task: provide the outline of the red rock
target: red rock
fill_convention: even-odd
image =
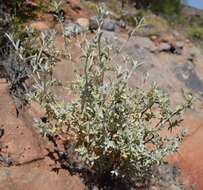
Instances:
[[[4,81],[0,80],[0,128],[4,130],[4,135],[0,139],[0,145],[6,148],[1,148],[0,156],[10,161],[12,166],[8,167],[5,167],[6,163],[0,162],[0,189],[3,190],[83,190],[84,186],[78,176],[71,176],[67,170],[61,170],[57,173],[51,170],[57,166],[54,161],[50,160],[47,154],[46,148],[52,148],[48,142],[32,127],[32,122],[29,123],[30,120],[26,118],[28,114],[32,114],[29,116],[31,119],[34,112],[34,116],[37,112],[38,113],[36,105],[35,110],[30,112],[22,114],[17,119],[16,113],[15,106],[13,101],[8,92],[8,84]]]
[[[42,138],[40,138],[39,134],[32,128],[32,124],[29,125],[31,126],[26,126],[25,122],[21,119],[17,118],[15,105],[13,101],[9,95],[7,89],[8,87],[6,83],[2,84],[1,83],[0,90],[1,97],[0,100],[0,126],[4,129],[5,133],[3,137],[0,140],[3,145],[7,147],[6,151],[8,155],[11,155],[11,159],[18,163],[25,162],[43,157],[47,153],[44,145],[45,145]]]
[[[61,170],[58,174],[52,171],[50,171],[43,169],[31,166],[32,165],[28,165],[26,166],[16,167],[4,168],[0,168],[0,189],[5,190],[84,190],[84,187],[80,180],[77,176],[70,176],[70,174],[66,171]]]
[[[181,180],[186,184],[189,186],[195,185],[198,190],[203,189],[203,161],[202,163],[203,157],[203,148],[202,150],[203,144],[203,118],[191,113],[189,113],[183,118],[185,119],[182,125],[184,128],[188,129],[188,134],[180,149],[180,154],[176,155],[177,156],[172,157],[173,162],[177,162],[178,166],[180,166],[181,170]]]

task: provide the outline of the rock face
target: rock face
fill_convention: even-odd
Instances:
[[[52,149],[53,147],[46,139],[42,138],[36,130],[32,126],[32,122],[28,123],[29,121],[27,113],[34,113],[34,111],[25,113],[17,118],[15,106],[11,98],[8,93],[8,84],[4,81],[0,79],[0,127],[1,131],[0,142],[0,189],[9,190],[76,190],[80,190],[84,189],[83,184],[77,176],[71,176],[68,171],[62,169],[57,173],[52,170],[57,167],[54,162],[48,156],[48,149]],[[33,118],[33,115],[29,117]]]
[[[28,166],[15,167],[5,168],[0,168],[0,189],[9,190],[62,190],[82,190],[84,189],[78,177],[72,177],[66,172],[68,171],[61,171],[57,174],[54,172],[39,168],[39,166],[33,167],[35,166],[30,165]]]

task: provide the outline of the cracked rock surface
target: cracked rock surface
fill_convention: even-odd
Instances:
[[[23,114],[18,117],[16,115],[15,105],[12,99],[9,95],[8,90],[8,85],[5,80],[0,80],[0,127],[4,132],[3,136],[0,139],[1,150],[0,159],[0,189],[9,190],[80,190],[84,189],[83,184],[77,176],[71,176],[67,170],[60,169],[58,173],[53,170],[55,163],[46,155],[48,154],[47,149],[51,149],[52,145],[45,139],[39,135],[37,131],[32,126],[28,125],[28,120],[29,122],[31,117],[27,114],[41,115],[34,108],[23,115]]]

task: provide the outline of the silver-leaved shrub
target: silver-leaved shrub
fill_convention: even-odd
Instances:
[[[101,6],[98,10],[98,29],[95,34],[91,39],[87,39],[81,45],[81,65],[83,65],[83,72],[72,85],[72,89],[76,97],[74,101],[67,103],[60,101],[54,95],[52,88],[58,83],[53,77],[53,70],[59,56],[54,45],[54,37],[48,36],[42,34],[40,47],[29,60],[32,67],[32,77],[34,82],[32,95],[28,96],[40,104],[45,111],[46,115],[46,121],[38,120],[37,124],[44,132],[52,135],[63,134],[63,138],[68,137],[70,133],[74,133],[75,152],[79,155],[80,161],[94,173],[96,178],[106,175],[116,178],[136,182],[149,180],[153,175],[153,169],[158,166],[164,163],[166,156],[178,151],[178,148],[185,134],[184,130],[176,130],[176,134],[170,132],[177,128],[182,120],[181,116],[184,111],[191,106],[192,97],[186,97],[185,103],[174,108],[171,107],[169,97],[155,85],[147,89],[142,89],[138,88],[134,89],[130,88],[128,81],[134,70],[140,64],[130,59],[124,57],[124,62],[128,62],[129,65],[133,65],[130,71],[121,67],[120,65],[113,64],[116,56],[121,54],[120,48],[116,49],[104,40],[101,28],[106,13]]]

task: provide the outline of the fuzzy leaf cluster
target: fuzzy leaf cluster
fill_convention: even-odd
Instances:
[[[78,81],[74,83],[73,88],[78,95],[78,99],[71,105],[70,116],[70,127],[77,135],[76,146],[76,150],[81,157],[84,163],[99,175],[107,175],[111,174],[124,179],[134,179],[138,180],[149,179],[152,175],[153,167],[162,164],[166,156],[177,151],[180,143],[185,135],[185,131],[181,130],[176,134],[172,135],[172,130],[178,127],[182,119],[181,117],[183,112],[190,107],[192,101],[192,97],[188,97],[185,103],[173,109],[171,107],[169,97],[154,84],[151,88],[144,90],[138,89],[132,90],[129,86],[128,80],[131,76],[133,70],[137,65],[135,61],[131,71],[118,66],[112,65],[111,53],[111,48],[107,45],[102,46],[102,33],[99,28],[94,38],[88,41],[82,46],[84,55],[81,58],[81,62],[84,66],[84,74],[80,76]]]

